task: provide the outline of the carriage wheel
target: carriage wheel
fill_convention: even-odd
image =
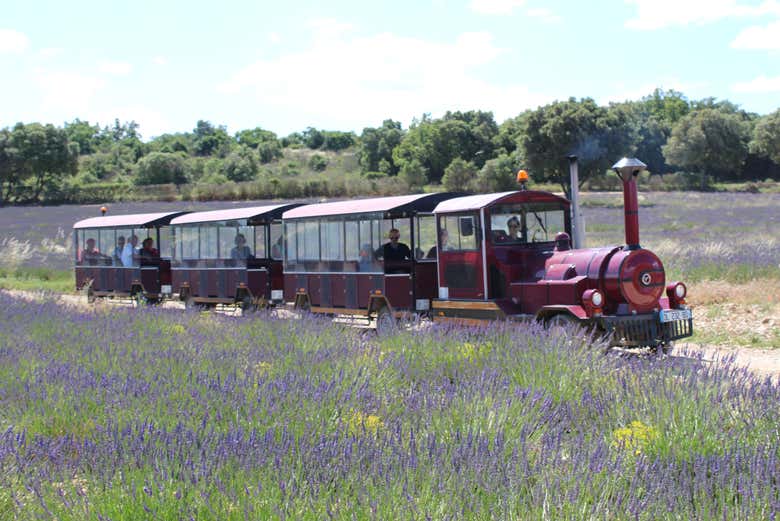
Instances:
[[[184,303],[185,309],[190,310],[194,310],[198,308],[197,304],[192,296],[188,294],[184,299]]]
[[[545,328],[549,331],[551,335],[560,337],[565,336],[570,332],[572,332],[574,338],[582,337],[586,333],[585,329],[577,319],[569,314],[561,313],[548,318],[545,322]]]
[[[389,335],[398,331],[398,324],[395,318],[386,305],[377,310],[376,321],[376,328],[377,334],[384,336],[385,335]]]
[[[245,295],[240,302],[240,306],[243,313],[247,313],[257,311],[258,307],[250,295]]]

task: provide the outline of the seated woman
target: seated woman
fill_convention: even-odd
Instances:
[[[446,229],[442,229],[439,236],[439,244],[443,252],[450,249],[448,242],[448,232]],[[437,245],[435,245],[427,252],[427,259],[433,259],[437,258]]]
[[[236,260],[241,260],[254,259],[254,255],[252,253],[250,248],[246,244],[246,240],[243,234],[238,233],[234,239],[235,245],[231,251],[231,259]]]

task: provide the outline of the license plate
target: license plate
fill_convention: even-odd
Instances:
[[[666,323],[664,322],[669,322],[683,320],[687,320],[692,318],[692,313],[690,309],[685,309],[681,310],[661,310],[660,315],[660,321]]]

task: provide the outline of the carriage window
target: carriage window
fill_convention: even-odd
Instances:
[[[259,225],[252,227],[253,231],[249,232],[254,234],[254,242],[253,253],[256,259],[262,259],[267,258],[266,247],[266,237],[267,225]],[[250,239],[247,239],[247,243],[250,244]]]
[[[115,240],[115,229],[101,229],[99,232],[99,245],[98,247],[101,253],[110,257],[111,259],[107,262],[114,263],[114,254],[117,246]]]
[[[360,241],[361,247],[368,245],[371,250],[375,251],[379,248],[381,244],[380,221],[376,220],[360,220],[359,225]]]
[[[200,241],[200,258],[205,259],[216,259],[218,256],[218,228],[215,226],[201,226],[199,235]]]
[[[436,239],[436,232],[435,219],[433,215],[422,215],[417,217],[416,222],[416,238],[417,244],[415,250],[415,257],[418,259],[430,258],[432,259],[436,257],[435,253]]]
[[[299,223],[298,230],[298,248],[299,260],[310,261],[319,261],[320,257],[320,250],[319,223],[315,219],[314,221],[304,221]]]
[[[230,259],[232,250],[236,243],[235,241],[237,233],[237,226],[233,225],[234,226],[221,226],[217,227],[218,237],[218,251],[217,258]],[[246,239],[245,235],[243,239]]]
[[[359,227],[357,221],[347,221],[344,223],[345,229],[345,238],[346,260],[351,261],[355,261],[359,259],[360,245]]]
[[[491,212],[491,236],[494,243],[528,243],[553,241],[556,234],[565,230],[566,226],[565,219],[565,210],[561,205],[552,203],[533,203],[496,206]]]
[[[322,221],[320,228],[322,247],[321,257],[323,261],[344,261],[344,242],[342,221]]]
[[[90,229],[84,229],[78,237],[77,248],[77,252],[76,260],[77,264],[81,264],[86,260],[88,256],[85,252],[90,247],[94,250],[99,249],[99,234],[98,230]],[[98,261],[91,261],[86,264],[96,264]]]
[[[439,218],[439,227],[443,230],[447,230],[448,234],[448,244],[451,250],[476,250],[478,246],[477,219],[471,215],[466,216],[460,215],[447,215]]]
[[[173,247],[172,234],[171,230],[169,226],[162,226],[159,230],[159,237],[160,239],[158,247],[161,257],[167,257],[173,255]]]
[[[282,227],[282,222],[273,222],[270,226],[270,242],[271,246],[270,257],[276,260],[281,260],[283,257],[284,250]],[[263,257],[267,256],[264,249]]]
[[[284,223],[285,235],[285,269],[293,271],[298,260],[297,239],[297,222],[293,221]]]
[[[412,248],[411,239],[411,218],[402,218],[400,219],[386,219],[382,220],[381,237],[381,246],[389,241],[388,237],[390,229],[394,228],[399,230],[400,236],[399,242],[403,243]]]
[[[177,239],[177,251],[178,249],[180,259],[195,259],[199,258],[199,230],[197,226],[185,226],[176,229]]]

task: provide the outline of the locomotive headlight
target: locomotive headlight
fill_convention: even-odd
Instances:
[[[667,286],[666,293],[669,299],[671,306],[675,308],[683,304],[686,304],[684,300],[687,294],[687,288],[684,283],[678,282],[673,282]]]
[[[583,293],[582,298],[583,305],[589,316],[595,316],[600,315],[602,311],[601,308],[604,303],[604,299],[603,295],[599,290],[593,289],[588,289]]]

